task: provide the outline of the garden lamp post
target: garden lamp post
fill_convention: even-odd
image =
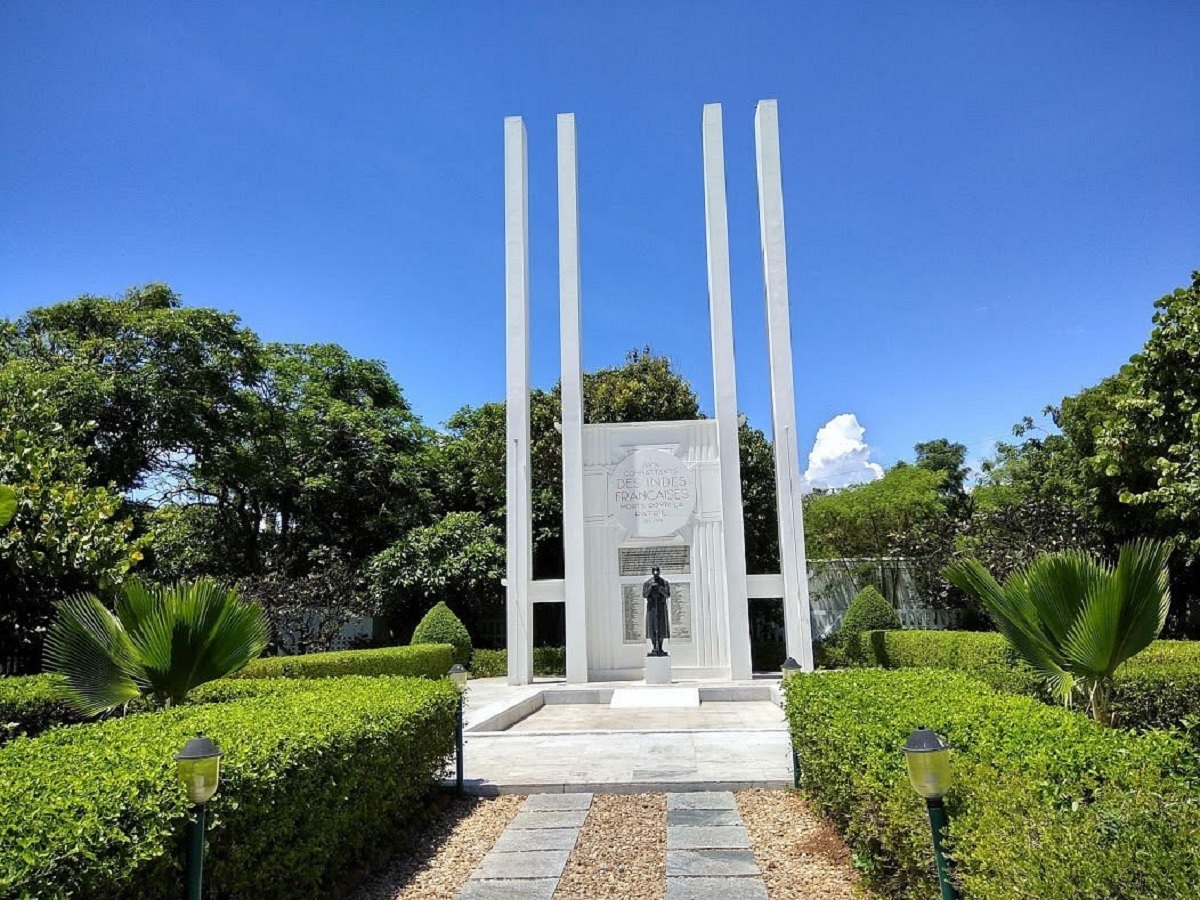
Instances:
[[[205,831],[205,805],[215,792],[219,782],[219,769],[221,752],[211,740],[199,733],[175,756],[178,777],[185,787],[189,799],[193,805],[193,813],[188,823],[185,886],[185,900],[201,900]]]
[[[464,775],[464,750],[463,719],[464,705],[463,696],[466,690],[469,676],[467,670],[461,664],[455,663],[448,672],[448,676],[458,693],[458,704],[456,728],[456,794],[462,794]]]
[[[942,847],[942,841],[948,820],[943,798],[950,786],[951,774],[949,759],[950,748],[939,735],[923,725],[911,733],[903,749],[905,756],[910,782],[917,793],[925,798],[931,827],[933,847],[940,886],[942,900],[956,900],[957,895],[948,877],[948,870]]]
[[[782,680],[786,682],[788,680],[796,674],[802,671],[802,668],[792,657],[788,657],[781,667],[781,672]]]

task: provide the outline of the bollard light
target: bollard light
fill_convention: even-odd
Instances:
[[[200,900],[202,893],[203,864],[205,832],[205,806],[217,789],[219,782],[221,752],[213,742],[202,734],[197,733],[175,757],[178,776],[193,806],[193,814],[187,825],[187,851],[185,877],[185,900]]]
[[[450,669],[447,674],[448,677],[460,693],[466,689],[469,678],[469,674],[466,668],[460,664],[456,663]]]
[[[214,795],[219,783],[220,751],[213,742],[202,734],[196,734],[175,757],[178,777],[183,784],[193,805],[202,806]]]
[[[782,680],[786,681],[794,675],[802,671],[802,667],[792,657],[788,657],[781,667]]]
[[[950,747],[935,732],[923,726],[911,733],[903,749],[905,756],[910,782],[917,793],[927,800],[941,800],[949,790],[951,779],[949,756]]]
[[[911,733],[903,749],[910,782],[917,793],[925,799],[930,821],[932,840],[942,900],[956,900],[957,896],[948,876],[948,865],[943,853],[942,844],[948,821],[943,799],[951,784],[951,771],[949,759],[950,748],[939,735],[923,725]]]

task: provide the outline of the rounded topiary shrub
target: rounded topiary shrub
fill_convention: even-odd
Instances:
[[[472,650],[471,638],[466,628],[461,621],[444,602],[439,602],[424,616],[415,629],[410,644],[451,644],[454,648],[455,662],[465,665],[469,662]]]
[[[848,634],[879,630],[898,630],[903,627],[899,615],[874,586],[868,586],[859,592],[851,601],[838,630]]]

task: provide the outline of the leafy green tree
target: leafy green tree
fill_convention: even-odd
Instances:
[[[492,523],[503,524],[498,514],[505,506],[505,411],[503,403],[488,403],[478,407],[463,407],[446,423],[451,439],[437,449],[438,469],[443,473],[440,505],[445,509],[467,509],[481,512]],[[613,423],[699,419],[698,398],[686,379],[673,369],[669,359],[646,349],[629,352],[624,364],[583,374],[584,417],[586,423]],[[535,578],[562,577],[561,437],[554,424],[561,421],[561,388],[557,384],[551,391],[531,390],[531,475]]]
[[[774,456],[772,445],[764,433],[747,423],[739,427],[739,444],[747,571],[752,574],[780,572],[778,537],[777,499]]]
[[[449,602],[471,621],[489,612],[503,609],[505,562],[503,534],[499,527],[487,522],[477,512],[457,512],[448,514],[432,525],[412,529],[400,540],[374,557],[367,566],[366,576],[371,594],[390,622],[394,635],[407,635],[417,620],[438,602]]]
[[[379,612],[379,605],[365,585],[359,569],[325,551],[317,550],[304,574],[290,576],[276,570],[269,570],[259,575],[240,579],[237,583],[238,596],[261,607],[268,623],[275,645],[287,652],[319,652],[332,650],[343,627],[360,618],[376,616]]]
[[[1162,631],[1170,604],[1167,568],[1168,546],[1140,540],[1122,547],[1115,567],[1107,567],[1088,554],[1072,551],[1044,555],[1010,575],[1002,587],[976,559],[962,559],[947,569],[946,577],[967,593],[979,599],[1012,646],[1043,679],[1054,694],[1068,704],[1077,688],[1087,696],[1090,712],[1097,721],[1112,725],[1108,702],[1115,673],[1121,664],[1148,646]]]
[[[183,523],[159,517],[158,525],[201,526],[201,533],[211,533],[213,526],[232,535],[239,551],[226,558],[231,567],[220,575],[253,576],[271,567],[289,574],[304,575],[311,551],[325,546],[347,560],[363,560],[389,544],[403,530],[422,521],[428,502],[428,477],[423,467],[428,433],[412,413],[398,386],[379,362],[358,359],[336,345],[267,345],[262,350],[262,376],[238,392],[238,413],[232,417],[230,434],[203,459],[183,460],[174,474],[178,503],[213,507]]]
[[[895,466],[883,478],[830,493],[809,495],[805,502],[805,527],[809,555],[815,559],[880,559],[892,555],[895,535],[905,532],[919,523],[945,514],[941,473],[911,466]]]
[[[916,457],[914,465],[919,468],[941,473],[943,477],[942,488],[951,497],[960,498],[965,495],[965,486],[969,471],[965,463],[967,447],[960,443],[951,443],[946,437],[919,443],[914,446]]]
[[[142,557],[149,538],[133,536],[133,522],[122,514],[121,498],[109,488],[93,486],[94,478],[81,448],[88,426],[62,422],[60,398],[11,366],[0,367],[0,481],[11,489],[11,519],[0,532],[0,652],[25,657],[40,653],[41,637],[53,614],[53,603],[69,592],[106,589],[120,583]]]
[[[1131,358],[1121,375],[1126,387],[1113,398],[1113,409],[1097,429],[1095,466],[1113,488],[1122,509],[1113,516],[1137,527],[1140,533],[1154,535],[1176,546],[1176,585],[1183,588],[1193,606],[1200,595],[1200,271],[1193,272],[1191,285],[1163,297],[1155,303],[1154,327],[1142,351]]]
[[[640,350],[630,350],[622,366],[604,368],[584,375],[583,384],[585,422],[598,424],[635,422],[691,420],[701,418],[698,398],[688,381],[673,369],[670,358],[655,353],[647,346]]]
[[[260,607],[240,601],[235,591],[207,579],[167,586],[151,586],[131,579],[117,596],[115,615],[93,594],[78,595],[63,602],[46,639],[49,668],[63,677],[63,696],[85,715],[96,715],[143,695],[164,706],[177,705],[194,687],[235,672],[260,655],[268,641],[268,627]]]
[[[86,452],[92,486],[114,485],[119,492],[140,488],[177,464],[179,456],[201,459],[228,437],[241,386],[253,382],[260,371],[258,339],[235,316],[209,309],[182,306],[179,296],[163,284],[150,284],[113,299],[86,295],[74,300],[33,309],[15,321],[0,323],[0,367],[18,361],[39,375],[39,381],[56,395],[63,423],[95,423],[91,429],[73,435]]]

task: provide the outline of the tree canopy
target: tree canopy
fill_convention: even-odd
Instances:
[[[443,599],[469,622],[501,610],[505,503],[505,410],[502,401],[463,406],[439,430],[423,424],[387,367],[331,344],[283,344],[264,341],[232,313],[187,305],[166,285],[150,284],[111,298],[86,295],[0,322],[0,515],[0,583],[7,601],[0,611],[0,653],[35,650],[56,602],[70,594],[89,590],[108,603],[131,573],[158,583],[206,576],[237,584],[279,623],[321,622],[314,644],[329,640],[345,615],[383,608],[408,626]],[[966,445],[944,436],[921,442],[878,481],[804,498],[809,555],[814,559],[904,559],[921,593],[938,604],[971,603],[941,572],[954,560],[972,555],[1000,579],[1046,552],[1089,551],[1111,560],[1126,541],[1150,537],[1171,548],[1171,634],[1200,632],[1200,275],[1156,302],[1150,338],[1119,372],[1022,421],[975,473],[968,468]],[[691,421],[702,416],[696,392],[667,357],[644,346],[617,364],[583,374],[585,422]],[[556,385],[531,392],[534,577],[561,577],[561,390]],[[746,422],[739,429],[748,572],[778,571],[778,547],[773,452],[766,434]],[[335,604],[343,618],[312,615]]]

